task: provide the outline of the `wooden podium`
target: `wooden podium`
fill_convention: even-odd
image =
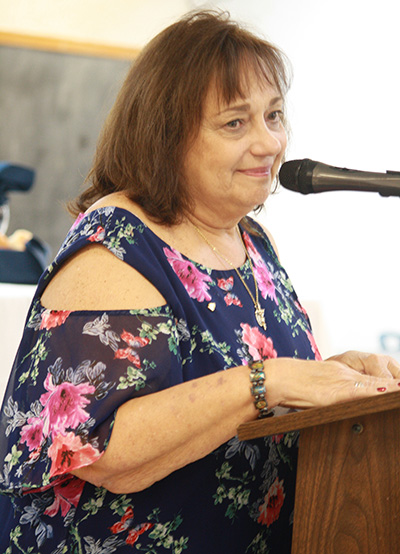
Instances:
[[[301,429],[300,438],[294,517],[292,554],[400,554],[400,392],[396,392],[327,407],[311,409],[247,423],[238,427],[239,440],[244,440]]]

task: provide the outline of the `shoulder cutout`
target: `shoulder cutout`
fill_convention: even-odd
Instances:
[[[151,308],[160,306],[166,303],[160,292],[138,271],[119,259],[104,246],[94,244],[86,247],[67,260],[54,276],[42,294],[41,301],[45,308],[57,310],[122,310]]]

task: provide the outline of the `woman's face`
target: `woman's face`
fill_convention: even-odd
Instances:
[[[272,184],[280,166],[287,142],[286,132],[282,123],[283,100],[275,88],[267,83],[260,84],[254,75],[248,81],[248,88],[245,98],[239,97],[227,105],[220,100],[215,86],[211,88],[206,98],[203,110],[203,118],[198,135],[191,146],[186,156],[183,168],[185,181],[190,190],[191,197],[195,203],[195,216],[201,218],[215,215],[221,222],[240,219],[257,206],[263,204],[270,193]]]

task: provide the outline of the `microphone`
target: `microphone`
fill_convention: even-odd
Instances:
[[[358,191],[377,192],[382,196],[400,196],[400,172],[390,171],[383,173],[366,172],[344,168],[335,167],[308,159],[287,161],[282,166],[279,173],[279,180],[283,187],[292,191],[304,194],[324,192],[327,191]]]

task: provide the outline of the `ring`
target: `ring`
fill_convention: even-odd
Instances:
[[[360,382],[355,382],[354,385],[355,388],[363,387],[365,386],[364,383]]]

